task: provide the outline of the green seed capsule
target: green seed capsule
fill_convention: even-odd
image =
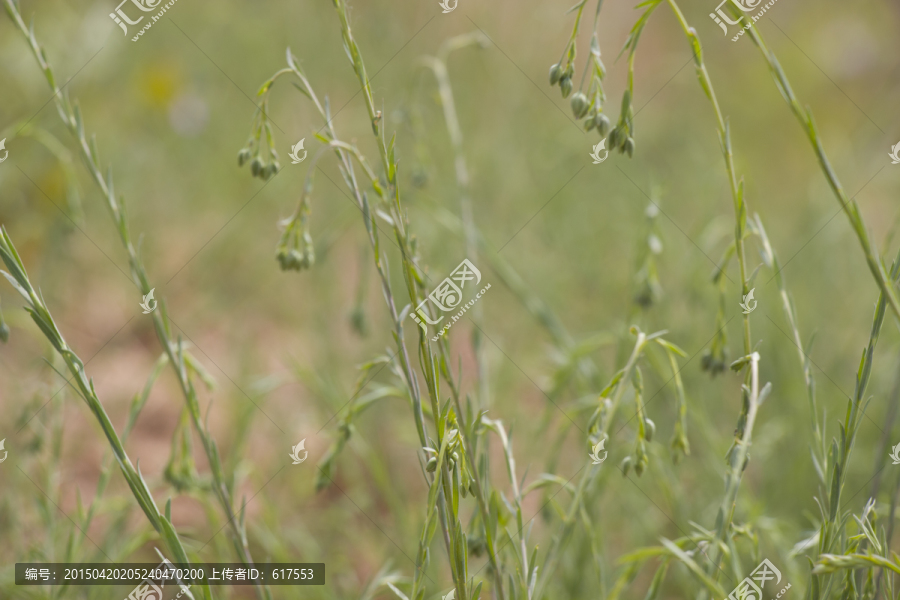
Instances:
[[[578,120],[584,117],[589,109],[589,102],[587,98],[581,91],[574,93],[570,102],[573,113]]]
[[[571,92],[573,88],[572,81],[570,77],[563,77],[560,82],[560,85],[563,98],[567,98]]]
[[[569,63],[566,68],[564,73],[564,77],[568,77],[570,80],[574,75],[575,71],[574,64],[570,63]]]
[[[655,423],[651,419],[647,418],[645,421],[645,438],[647,442],[651,442],[656,430]]]
[[[437,464],[437,459],[436,457],[432,457],[426,464],[426,471],[429,472],[433,472],[436,470]]]
[[[619,130],[616,126],[610,133],[608,139],[609,144],[608,145],[609,150],[615,150],[618,146],[618,142]]]
[[[589,131],[595,128],[595,122],[594,118],[589,116],[584,123],[584,127],[586,131]]]
[[[255,157],[252,162],[250,166],[251,174],[255,177],[259,176],[263,168],[263,164],[259,157]]]
[[[250,149],[245,147],[240,150],[238,154],[238,162],[239,166],[243,166],[249,159],[251,155]]]
[[[623,473],[623,476],[627,476],[631,468],[632,460],[630,456],[626,456],[620,464],[620,469]]]
[[[629,137],[626,141],[624,148],[625,152],[627,153],[630,158],[632,157],[635,149],[635,143],[633,138]]]
[[[559,64],[553,64],[550,69],[549,76],[550,84],[555,85],[559,82],[563,74],[563,70]]]
[[[610,124],[609,120],[603,113],[598,113],[593,119],[596,127],[601,136],[605,136],[609,130]]]

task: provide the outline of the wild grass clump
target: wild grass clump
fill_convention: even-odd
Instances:
[[[548,81],[567,99],[575,121],[633,159],[636,148],[635,82],[644,30],[657,9],[670,10],[691,53],[700,93],[711,110],[706,141],[719,147],[729,200],[726,235],[717,239],[715,270],[691,299],[704,307],[704,347],[693,354],[684,350],[699,321],[683,319],[685,288],[677,282],[658,191],[654,191],[631,241],[633,259],[625,265],[619,309],[589,300],[609,325],[595,332],[566,318],[566,307],[542,297],[534,274],[517,268],[519,257],[500,254],[477,216],[487,203],[476,180],[489,168],[473,157],[480,132],[466,130],[449,56],[490,50],[490,41],[480,31],[445,39],[433,54],[419,57],[413,125],[433,103],[446,132],[431,129],[423,134],[446,146],[449,159],[433,168],[453,171],[441,193],[452,199],[445,208],[422,192],[428,178],[417,172],[406,187],[403,132],[389,132],[395,108],[377,99],[346,0],[332,0],[334,34],[340,36],[350,68],[332,76],[356,79],[368,138],[359,141],[344,129],[349,117],[334,114],[325,88],[289,47],[282,67],[261,84],[238,166],[267,183],[281,170],[270,106],[276,93],[295,88],[317,116],[302,179],[277,240],[253,239],[255,244],[272,243],[283,276],[308,283],[318,269],[345,274],[317,252],[313,213],[329,196],[316,185],[328,160],[338,167],[342,195],[352,201],[365,264],[353,285],[349,324],[329,325],[328,335],[340,339],[341,325],[356,333],[348,343],[370,342],[343,395],[322,382],[315,368],[295,358],[291,371],[314,397],[333,395],[318,455],[307,484],[318,493],[310,518],[341,508],[329,494],[343,493],[394,545],[376,546],[360,531],[331,531],[352,540],[354,548],[327,546],[334,540],[282,539],[298,531],[280,524],[306,511],[293,495],[288,508],[260,495],[263,517],[255,520],[236,497],[245,469],[234,467],[250,425],[228,438],[228,456],[221,455],[197,389],[215,383],[172,326],[164,297],[151,317],[157,344],[148,378],[135,386],[123,428],[116,430],[80,355],[69,345],[5,228],[0,229],[0,253],[7,281],[24,299],[26,312],[54,355],[47,361],[87,405],[112,453],[102,463],[94,501],[85,509],[80,500],[64,536],[53,516],[54,492],[39,498],[49,554],[77,561],[88,555],[118,562],[157,541],[174,562],[225,560],[254,565],[289,546],[354,560],[353,573],[337,573],[314,597],[421,600],[452,596],[457,600],[542,600],[548,598],[725,598],[771,548],[809,579],[790,593],[811,600],[897,598],[898,557],[891,549],[897,489],[887,502],[850,495],[846,488],[873,400],[874,367],[888,344],[878,345],[888,315],[899,313],[900,253],[888,270],[854,202],[847,198],[825,154],[811,111],[800,106],[783,69],[754,26],[748,32],[813,147],[815,157],[846,215],[879,291],[867,341],[855,370],[854,394],[844,399],[832,440],[817,389],[808,316],[797,307],[765,223],[775,217],[751,211],[725,106],[720,104],[698,35],[674,0],[645,0],[618,56],[628,60],[618,117],[612,115],[599,34],[602,0],[581,0],[573,7],[574,25]],[[494,361],[510,359],[490,309],[479,303],[467,313],[468,323],[437,339],[409,318],[447,270],[429,262],[443,252],[448,264],[468,258],[538,327],[528,331],[530,345],[547,344],[549,356],[534,379],[537,401],[510,383]],[[785,526],[746,482],[775,437],[773,419],[786,418],[794,389],[805,392],[811,433],[809,468],[816,489],[790,492],[816,498],[806,533],[796,522]],[[14,0],[2,0],[52,90],[55,107],[111,219],[137,294],[153,288],[125,207],[78,105],[59,85],[46,53]],[[146,477],[124,447],[157,384],[168,372],[183,403],[172,433],[168,460],[157,479]],[[760,313],[735,313],[738,301],[753,289],[761,272],[774,279],[791,347],[785,374],[776,370],[781,356],[762,343]],[[104,498],[116,464],[145,519],[133,540],[88,546],[86,530],[108,517],[114,534],[127,526],[129,510]],[[226,529],[230,546],[194,544],[194,529],[172,525],[171,498],[159,510],[157,480],[172,494],[198,499],[210,526]],[[51,463],[61,457],[64,393],[50,406],[49,432],[35,426],[36,444],[48,444]],[[342,489],[356,459],[379,494],[367,504]],[[401,469],[379,454],[386,446],[363,439],[376,426],[380,437],[411,445]],[[431,219],[459,241],[464,257],[420,233]],[[366,300],[370,276],[380,294],[378,317]],[[201,587],[196,597],[239,596],[232,590]],[[587,453],[603,442],[610,459],[595,465]],[[262,600],[277,598],[282,590],[259,586],[252,592]],[[357,554],[356,542],[379,547],[377,558]],[[588,50],[579,74],[577,49],[581,38]],[[401,523],[402,537],[387,533],[387,520]],[[593,29],[588,37],[580,29],[593,8]],[[403,419],[395,419],[389,401],[403,406]],[[632,501],[642,494],[653,517]],[[303,306],[302,318],[320,319],[311,307]],[[351,519],[341,513],[339,529],[352,529]],[[608,257],[590,255],[591,262],[608,266]],[[10,334],[0,313],[0,340]],[[728,336],[731,319],[741,333]]]

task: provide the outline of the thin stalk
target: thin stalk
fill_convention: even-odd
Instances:
[[[748,273],[745,256],[744,243],[747,218],[747,209],[743,197],[743,180],[739,181],[735,170],[731,145],[729,125],[720,108],[713,86],[703,59],[701,45],[694,29],[690,27],[675,0],[667,0],[690,43],[694,58],[696,71],[700,84],[712,105],[715,115],[720,144],[722,149],[735,213],[735,244],[741,279],[742,295],[749,294]],[[743,314],[744,354],[750,355],[752,347],[749,314]]]
[[[388,146],[383,138],[381,110],[376,110],[364,62],[351,31],[346,3],[341,0],[334,0],[333,4],[339,17],[344,45],[364,97],[372,129],[376,139],[385,180],[376,175],[355,146],[340,141],[335,134],[328,108],[320,102],[303,74],[296,66],[289,49],[287,54],[290,71],[298,77],[303,85],[301,91],[313,101],[325,122],[326,137],[322,138],[334,149],[340,161],[339,168],[357,206],[361,211],[393,326],[393,336],[413,408],[417,432],[423,448],[429,446],[419,386],[404,339],[403,322],[408,310],[399,313],[390,282],[386,259],[381,249],[375,213],[370,205],[366,194],[361,191],[353,166],[354,158],[369,179],[381,203],[380,208],[387,210],[395,240],[401,252],[404,277],[412,306],[418,305],[418,284],[423,281],[423,275],[413,261],[406,218],[401,206],[393,142]],[[447,466],[430,481],[430,487],[438,486],[434,498],[458,597],[467,598],[465,541],[455,501],[451,507],[451,499],[455,497],[450,488]],[[420,330],[419,359],[436,429],[438,447],[445,445],[445,424],[439,404],[439,382],[437,366],[427,338]],[[411,597],[416,600],[424,593],[420,575],[425,567],[429,530],[435,522],[435,516],[428,516],[424,526]],[[302,214],[311,185],[313,171],[310,169],[301,204],[286,226],[292,227]],[[264,84],[260,94],[268,94],[274,80],[288,71],[282,70]]]
[[[675,0],[667,0],[690,43],[693,54],[698,80],[714,111],[719,139],[724,158],[735,215],[735,250],[740,272],[742,297],[750,292],[744,243],[747,220],[747,208],[743,196],[743,180],[739,181],[735,169],[730,137],[730,127],[720,107],[702,55],[702,48],[695,30],[689,26]],[[759,356],[752,349],[752,343],[749,313],[744,313],[743,318],[743,345],[745,357],[754,357],[749,362],[750,369],[745,376],[745,388],[744,399],[733,444],[729,452],[729,470],[726,474],[726,492],[716,521],[716,539],[725,544],[733,517],[737,494],[749,449],[749,445],[758,405],[756,372]],[[717,543],[713,547],[707,572],[714,577],[718,573],[721,556],[721,546]],[[748,386],[751,394],[745,393]]]
[[[123,444],[95,391],[92,380],[87,377],[84,368],[84,363],[68,345],[39,293],[33,288],[24,265],[4,227],[0,231],[0,256],[10,272],[0,271],[14,288],[21,294],[28,304],[25,309],[63,360],[75,383],[75,388],[96,418],[111,447],[123,475],[139,505],[177,563],[190,564],[186,551],[170,518],[171,501],[167,502],[165,514],[161,513],[139,469],[134,467],[124,448]],[[212,599],[207,585],[202,585],[206,599]]]
[[[540,597],[551,575],[556,569],[560,556],[561,547],[573,531],[578,521],[577,517],[585,491],[590,483],[602,469],[588,465],[584,470],[558,534],[553,537],[550,547],[544,559],[544,565],[535,596]],[[616,374],[610,387],[614,387],[606,417],[602,423],[599,438],[608,437],[614,417],[623,394],[632,378],[632,374],[650,337],[638,330],[635,345],[623,369]]]
[[[843,488],[846,478],[846,471],[855,441],[858,428],[867,407],[866,394],[871,375],[875,350],[885,317],[888,301],[884,293],[880,293],[874,313],[872,326],[867,347],[863,351],[857,375],[854,397],[849,399],[846,417],[840,425],[841,430],[840,445],[836,440],[832,440],[831,461],[833,465],[830,493],[822,509],[822,523],[820,528],[818,554],[823,555],[831,554],[836,543],[841,540],[843,519],[839,513]],[[891,285],[896,285],[900,280],[900,253],[899,251],[890,273]],[[813,571],[810,575],[810,589],[821,589],[818,572]]]
[[[443,43],[436,57],[425,57],[422,62],[431,69],[437,82],[446,125],[455,157],[454,170],[459,196],[461,219],[463,224],[466,252],[466,256],[474,262],[478,262],[478,244],[470,193],[470,180],[463,147],[463,136],[457,113],[447,66],[447,60],[450,52],[476,43],[483,44],[486,40],[481,33],[473,33],[452,38]],[[482,334],[483,314],[481,304],[476,304],[472,309],[472,318],[475,325],[472,331],[472,345],[476,360],[477,370],[476,379],[479,383],[478,399],[481,407],[485,406],[488,400],[487,362],[485,357]]]
[[[858,239],[871,273],[895,316],[900,318],[900,301],[881,260],[878,249],[871,240],[857,203],[854,199],[848,197],[825,153],[810,107],[804,108],[796,97],[784,72],[774,53],[768,48],[754,24],[747,30],[750,37],[761,52],[775,81],[778,89],[802,127],[812,146],[824,175]]]
[[[4,0],[5,6],[11,19],[25,37],[54,94],[54,101],[60,116],[67,127],[77,140],[80,153],[93,179],[103,195],[115,223],[120,240],[126,251],[132,278],[142,294],[149,294],[151,287],[145,269],[132,242],[125,207],[115,196],[111,167],[104,178],[99,163],[99,155],[94,137],[88,142],[80,109],[77,104],[73,107],[68,98],[58,87],[51,67],[33,32],[25,24],[14,0]],[[242,520],[234,513],[232,493],[223,470],[216,444],[201,417],[198,398],[189,374],[193,358],[185,354],[181,340],[176,343],[172,341],[165,306],[161,303],[161,308],[151,314],[157,336],[173,367],[194,427],[202,443],[213,477],[215,494],[228,522],[234,545],[242,562],[250,568],[254,565]],[[256,592],[261,600],[272,600],[268,587],[255,584]]]
[[[476,461],[475,446],[469,432],[474,430],[473,424],[466,422],[464,413],[461,406],[459,390],[448,368],[441,370],[445,374],[444,378],[450,389],[460,426],[461,440],[465,457],[468,463],[469,469],[473,474],[473,480],[475,488],[474,493],[480,514],[485,535],[485,543],[493,572],[496,588],[496,595],[499,600],[505,600],[503,585],[503,573],[501,569],[501,564],[497,556],[497,552],[490,525],[490,513],[487,503],[485,490],[478,472]],[[448,363],[445,344],[439,344],[442,354],[442,366],[448,367]],[[514,475],[512,484],[516,485]],[[481,414],[477,412],[479,419]],[[519,498],[518,493],[514,497]]]

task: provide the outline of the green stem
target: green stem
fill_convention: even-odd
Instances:
[[[124,206],[115,196],[111,169],[103,176],[94,139],[88,142],[80,109],[77,104],[72,108],[67,96],[58,87],[51,67],[33,32],[27,28],[13,0],[4,0],[7,11],[14,23],[26,38],[54,94],[54,100],[61,118],[77,140],[80,152],[91,175],[106,200],[122,243],[126,251],[133,280],[143,294],[148,294],[151,289],[145,269],[132,242]],[[186,361],[190,363],[193,359],[184,355],[182,343],[175,344],[171,338],[164,304],[159,311],[153,311],[152,318],[156,334],[173,367],[194,427],[203,445],[214,481],[215,494],[226,517],[240,558],[245,565],[252,567],[254,563],[250,552],[245,530],[233,509],[233,501],[219,457],[215,441],[202,422],[197,395],[189,376]],[[255,588],[261,600],[273,600],[267,587],[256,584]]]
[[[824,175],[858,239],[871,273],[895,316],[900,317],[900,302],[880,259],[878,249],[871,240],[855,199],[848,198],[825,152],[809,107],[803,108],[794,93],[780,64],[774,54],[766,45],[754,24],[747,30],[750,37],[761,52],[780,92],[804,130],[812,146]]]

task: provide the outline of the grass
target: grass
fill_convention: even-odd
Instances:
[[[743,178],[737,172],[730,122],[717,96],[698,35],[674,0],[648,0],[626,39],[627,73],[618,118],[612,118],[607,99],[607,67],[601,59],[602,0],[596,1],[585,67],[577,74],[577,47],[589,0],[575,4],[573,30],[550,74],[580,126],[605,138],[624,156],[640,159],[634,105],[640,41],[655,10],[667,4],[692,52],[697,80],[710,105],[731,203],[731,234],[703,295],[718,298],[711,340],[701,363],[711,376],[733,370],[741,381],[701,381],[684,370],[694,359],[680,347],[686,331],[673,319],[671,332],[658,323],[664,286],[675,284],[663,261],[659,194],[654,193],[634,241],[624,328],[591,334],[570,325],[514,265],[520,261],[502,257],[477,220],[482,195],[472,175],[469,140],[479,137],[467,131],[449,57],[491,43],[481,32],[452,36],[418,62],[416,104],[439,106],[444,133],[428,132],[435,139],[448,139],[451,209],[423,202],[418,189],[404,184],[403,140],[387,135],[392,107],[379,106],[345,0],[333,0],[337,28],[362,101],[368,140],[337,132],[351,129],[351,114],[333,115],[329,97],[289,48],[284,66],[260,86],[248,140],[237,156],[254,177],[273,182],[282,169],[272,119],[275,92],[292,83],[319,121],[296,206],[281,226],[274,257],[285,275],[309,282],[320,268],[333,268],[318,239],[316,211],[324,209],[330,195],[316,185],[333,159],[367,245],[353,309],[354,330],[390,344],[371,353],[358,369],[352,392],[326,424],[331,441],[317,460],[314,486],[321,499],[341,488],[355,458],[367,466],[385,510],[400,522],[412,523],[415,548],[399,566],[379,555],[364,581],[348,590],[315,590],[319,596],[432,600],[454,589],[456,599],[536,600],[550,597],[723,598],[741,580],[760,559],[760,544],[781,548],[802,526],[775,524],[744,481],[751,458],[770,444],[767,413],[788,396],[778,387],[787,378],[751,331],[751,314],[740,316],[741,341],[737,360],[728,361],[727,318],[763,267],[772,273],[797,365],[783,368],[805,391],[810,416],[811,462],[817,489],[792,492],[816,496],[820,513],[811,517],[813,532],[795,545],[795,555],[807,557],[807,589],[791,591],[811,599],[897,597],[893,575],[900,572],[900,560],[890,549],[897,492],[886,502],[866,501],[855,511],[844,494],[872,392],[876,349],[887,314],[899,315],[900,253],[888,271],[853,199],[848,199],[826,155],[810,111],[801,107],[779,63],[754,26],[749,30],[792,113],[800,122],[829,185],[843,208],[880,292],[851,395],[830,444],[811,357],[813,344],[800,333],[802,319],[761,216],[750,211]],[[153,530],[120,551],[108,560],[123,560],[144,543],[160,540],[175,562],[209,560],[210,553],[251,565],[260,548],[268,558],[278,536],[269,523],[246,521],[246,500],[235,505],[236,473],[220,455],[194,386],[211,381],[201,362],[172,330],[164,299],[151,317],[160,353],[143,388],[135,393],[120,436],[77,355],[69,346],[4,228],[0,248],[10,284],[23,296],[28,314],[57,355],[52,361],[93,414],[131,493]],[[443,268],[429,265],[432,223],[441,224],[462,242],[463,254],[501,284],[508,302],[519,304],[549,345],[555,364],[542,366],[541,409],[518,421],[501,401],[517,394],[491,360],[503,351],[481,304],[469,312],[471,336],[467,343],[441,338],[436,343],[407,317],[437,283]],[[160,512],[148,482],[126,453],[125,444],[162,373],[170,368],[183,402],[164,479],[175,493],[202,497],[210,524],[228,527],[232,547],[195,548],[172,524],[171,499]],[[12,22],[25,39],[54,95],[55,107],[111,217],[137,292],[144,295],[153,287],[133,238],[124,202],[115,193],[111,168],[103,171],[96,139],[89,135],[79,106],[60,90],[47,56],[14,0],[3,0]],[[679,510],[667,531],[624,537],[608,507],[625,493],[612,476],[620,474],[635,486],[645,482]],[[410,441],[405,466],[418,465],[418,496],[380,465],[382,456],[362,457],[367,428],[382,423],[389,399],[400,399],[407,412],[389,434]],[[112,473],[105,463],[93,503],[76,518],[84,538],[99,512]],[[586,450],[604,438],[614,445],[617,459],[599,467],[584,461]],[[366,277],[374,269],[380,316],[367,325]],[[679,476],[709,493],[686,508],[677,494]],[[726,459],[703,471],[689,441]],[[198,475],[192,443],[197,438],[209,475]],[[83,540],[72,532],[65,557],[81,555]],[[318,375],[299,361],[295,368],[310,388]],[[59,460],[62,421],[49,434]],[[537,443],[543,451],[538,472],[527,450]],[[258,586],[253,592],[261,599],[277,598],[280,591]],[[731,440],[713,416],[736,422]],[[233,590],[203,588],[203,597],[232,596]],[[71,164],[66,150],[43,138],[57,157]],[[672,430],[667,450],[657,431]],[[705,483],[716,474],[725,480],[721,488]],[[725,408],[708,415],[710,397]],[[9,332],[0,315],[0,333],[5,342]],[[654,400],[664,389],[671,406]],[[738,271],[737,283],[727,277],[731,266]],[[375,147],[374,162],[362,149]],[[754,250],[763,262],[753,269]]]

